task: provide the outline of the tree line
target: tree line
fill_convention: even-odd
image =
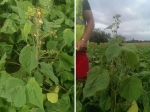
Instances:
[[[99,44],[102,43],[108,42],[109,39],[111,39],[111,34],[110,33],[106,33],[98,28],[96,29],[94,29],[90,37],[89,41],[92,42]]]
[[[103,43],[105,43],[109,41],[109,39],[111,39],[112,38],[110,33],[105,33],[107,32],[103,31],[99,28],[95,28],[92,33],[90,37],[89,42],[93,42],[98,44]],[[119,34],[118,35],[117,37],[122,37],[123,38],[123,42],[130,43],[134,43],[132,42],[137,43],[146,42],[150,42],[150,40],[142,40],[144,41],[140,40],[135,40],[134,38],[130,40],[126,40],[125,37]]]

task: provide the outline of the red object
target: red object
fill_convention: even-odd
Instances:
[[[82,51],[77,51],[76,54],[76,77],[78,78],[87,77],[88,72],[89,68],[89,63],[88,58],[86,54],[86,49]]]

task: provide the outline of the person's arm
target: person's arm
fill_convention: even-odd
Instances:
[[[83,12],[85,20],[87,21],[87,23],[85,31],[82,37],[78,43],[77,44],[77,50],[79,50],[79,51],[84,49],[85,47],[86,49],[87,43],[87,42],[89,39],[92,32],[94,28],[94,20],[93,15],[91,10],[84,10]]]
[[[85,10],[84,12],[84,16],[87,22],[86,28],[83,36],[82,35],[82,39],[83,39],[87,42],[89,39],[92,32],[94,28],[94,20],[93,15],[91,10]]]

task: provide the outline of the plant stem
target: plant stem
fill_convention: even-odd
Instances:
[[[38,56],[39,44],[39,28],[37,26],[37,28],[36,41],[36,57],[38,60]]]
[[[6,63],[9,63],[21,66],[21,64],[14,62],[6,61]]]
[[[113,82],[114,72],[113,67],[114,59],[112,59],[111,66],[111,80],[110,85],[112,90],[114,90],[113,87]],[[111,104],[112,104],[111,108],[111,112],[113,112],[114,108],[114,98],[113,100],[114,96],[113,98],[114,91],[111,91]]]
[[[60,85],[58,85],[58,86],[67,92],[69,91]]]

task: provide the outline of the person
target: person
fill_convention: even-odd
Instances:
[[[89,68],[89,64],[87,54],[86,56],[87,44],[89,39],[92,32],[94,28],[94,20],[90,5],[89,6],[89,2],[86,0],[76,0],[76,77],[78,81],[83,82],[86,80]]]

